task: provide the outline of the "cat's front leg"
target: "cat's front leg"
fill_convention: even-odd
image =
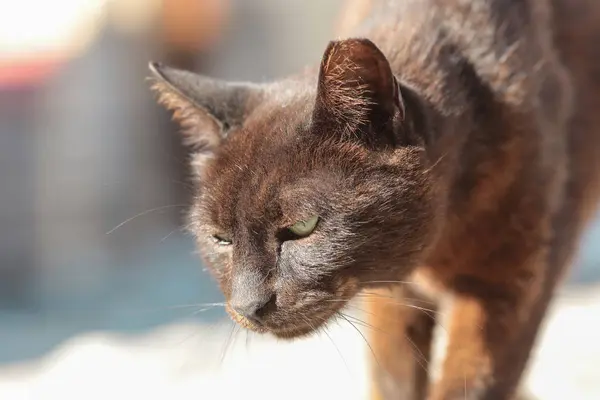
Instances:
[[[416,293],[411,293],[405,288],[398,287],[393,289],[370,290],[362,296],[368,309],[367,316],[368,323],[367,327],[371,356],[371,387],[370,400],[421,400],[425,399],[428,382],[428,372],[431,350],[433,330],[435,323],[435,312],[432,303],[418,299]]]
[[[548,306],[551,288],[547,287],[536,291],[536,282],[532,282],[531,292],[519,295],[491,286],[485,289],[485,283],[471,282],[474,291],[464,290],[456,296],[448,315],[449,319],[444,325],[448,332],[448,343],[440,378],[431,388],[428,400],[507,400],[515,398],[517,390],[539,327]]]

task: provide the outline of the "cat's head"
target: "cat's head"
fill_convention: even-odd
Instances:
[[[325,52],[316,81],[303,77],[262,85],[226,82],[155,64],[150,64],[161,103],[172,111],[184,129],[183,134],[192,154],[192,163],[197,180],[197,190],[190,217],[190,226],[205,262],[217,280],[226,298],[230,315],[245,327],[283,337],[294,337],[314,331],[332,317],[362,288],[382,281],[400,279],[418,264],[434,237],[438,211],[435,188],[420,129],[425,129],[416,109],[418,101],[396,81],[386,58],[373,43],[365,39],[350,39],[330,43]]]

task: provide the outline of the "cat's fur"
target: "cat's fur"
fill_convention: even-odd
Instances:
[[[363,1],[347,12],[361,12],[360,23],[342,36],[362,38],[330,42],[319,68],[284,80],[263,85],[224,82],[152,63],[160,103],[174,111],[190,147],[199,190],[190,216],[191,229],[229,304],[262,303],[260,322],[253,322],[229,307],[232,317],[248,328],[285,337],[297,337],[317,330],[363,289],[370,289],[370,308],[371,344],[378,362],[373,362],[373,399],[507,399],[513,397],[550,299],[571,261],[582,232],[596,208],[600,192],[600,46],[600,5],[591,0],[440,0]],[[415,296],[437,303],[452,299],[444,327],[450,336],[440,379],[428,388],[428,377],[422,365],[429,359],[433,326],[431,315],[396,303],[414,301]],[[303,238],[291,236],[287,227],[314,214],[321,216],[314,233]],[[216,243],[214,234],[233,238],[230,246]],[[393,283],[409,279],[417,284]]]

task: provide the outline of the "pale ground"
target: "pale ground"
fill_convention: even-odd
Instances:
[[[292,343],[282,343],[266,337],[252,336],[247,344],[245,332],[239,333],[221,361],[224,345],[231,331],[231,323],[225,322],[216,325],[196,324],[175,324],[157,329],[148,334],[128,337],[99,333],[80,336],[65,343],[44,358],[9,367],[0,367],[0,400],[147,399],[199,400],[204,399],[345,399],[365,399],[364,361],[367,350],[362,337],[349,325],[331,325],[330,338],[325,335]],[[564,292],[556,303],[538,347],[526,386],[539,400],[600,400],[600,287],[577,292]]]

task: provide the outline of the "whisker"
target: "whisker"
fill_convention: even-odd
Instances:
[[[420,310],[436,323],[438,325],[448,334],[448,332],[446,328],[442,324],[440,320],[434,315],[429,314],[426,310]],[[348,304],[346,306],[357,310],[363,313],[365,313],[372,316],[381,316],[377,314],[363,309],[354,305]],[[408,307],[413,308],[410,304],[397,304],[400,305],[404,305]],[[440,314],[442,313],[438,312],[436,313]],[[385,318],[389,320],[391,319],[387,318]]]
[[[183,228],[179,227],[172,230],[172,231],[165,236],[160,239],[159,243],[163,243],[165,241],[172,235],[176,232],[179,231],[181,232],[185,229]]]
[[[366,281],[360,283],[362,284],[366,284],[385,283],[392,284],[390,283],[398,284],[402,284],[413,285],[418,286],[418,283],[410,281],[400,280],[374,280],[372,281]]]
[[[198,310],[196,310],[189,315],[189,317],[193,317],[203,312],[209,311],[215,309],[212,307],[205,307],[207,308],[202,308]]]
[[[232,322],[232,326],[230,332],[226,341],[220,357],[220,365],[222,365],[225,358],[227,352],[231,343],[232,338],[235,330],[238,325]]]
[[[359,293],[354,297],[361,299],[379,299],[388,300],[391,302],[395,301],[399,304],[406,304],[399,301],[401,300],[424,303],[429,305],[436,306],[437,303],[432,302],[418,298],[401,297],[381,295],[377,293]],[[428,311],[434,311],[436,310],[430,309]]]
[[[405,303],[398,301],[392,301],[396,299],[392,297],[378,297],[374,296],[370,297],[366,296],[361,298],[361,300],[371,299],[376,299],[383,300],[390,304],[409,307],[415,309],[422,311],[428,314],[429,315],[428,313],[439,314],[440,312],[436,310],[418,306],[416,305]]]
[[[239,334],[242,330],[242,327],[238,324],[236,324],[236,325],[233,336],[231,346],[235,346],[235,344],[239,336]]]
[[[146,308],[142,307],[138,308],[139,307],[121,309],[121,312],[134,318],[143,315],[150,315],[167,311],[174,311],[181,310],[183,311],[190,310],[190,316],[195,315],[202,312],[216,309],[219,307],[223,307],[226,305],[223,303],[199,303],[195,304],[190,304],[169,306],[157,307]]]
[[[203,310],[207,310],[212,309],[219,307],[223,307],[226,305],[223,303],[199,303],[197,304],[190,304],[170,306],[153,308],[151,309],[144,309],[134,310],[131,312],[149,312],[147,313],[155,312],[171,310],[178,310],[196,308]]]
[[[327,331],[327,329],[323,327],[323,331],[325,334],[327,336],[339,355],[343,362],[350,376],[350,378],[352,378],[352,374],[347,362],[343,356],[342,353],[339,348],[335,343],[333,339]]]
[[[188,335],[178,343],[177,342],[176,346],[180,346],[186,342],[193,337],[196,337],[200,332],[201,331],[197,330]],[[186,368],[188,364],[189,360],[190,359],[186,357],[179,366],[178,368],[179,372],[180,372]]]
[[[416,305],[397,302],[391,301],[396,298],[390,297],[379,297],[386,301],[390,304],[399,306],[403,306],[421,311],[422,312],[438,325],[447,333],[448,332],[445,326],[443,326],[438,316],[440,316],[443,314],[439,311],[422,307]],[[482,329],[480,325],[476,325],[481,329]],[[378,296],[374,296],[375,299]],[[374,315],[373,313],[370,314]]]
[[[427,174],[431,172],[442,160],[444,158],[445,158],[448,153],[448,150],[447,152],[443,154],[436,160],[434,164],[433,164],[427,169],[423,171],[423,174]]]
[[[351,297],[343,297],[335,299],[328,299],[322,300],[328,302],[350,302],[355,299],[373,298],[374,299],[385,299],[398,300],[398,297],[390,296],[385,296],[373,293],[359,293]],[[420,302],[432,305],[436,305],[436,303],[425,300],[419,298],[415,298],[403,297],[401,298],[405,300],[410,301]]]
[[[418,347],[410,338],[408,335],[404,334],[405,337],[409,343],[416,352],[419,357],[415,357],[415,359],[419,365],[423,368],[426,373],[429,374],[428,368],[427,367],[428,363],[427,359],[420,349]],[[415,356],[415,354],[412,355]],[[423,363],[424,361],[425,365]]]
[[[174,183],[178,184],[186,189],[190,190],[189,194],[193,194],[193,192],[195,189],[195,188],[191,183],[178,180],[174,179],[170,179],[171,182]],[[179,163],[187,168],[188,165],[185,163],[181,162]]]
[[[418,354],[413,354],[417,362],[420,366],[427,373],[429,373],[427,366],[428,364],[427,358],[425,356],[422,352],[410,338],[408,335],[404,334],[407,340],[413,349]],[[378,331],[388,335],[393,335],[389,332],[387,332],[372,325],[355,317],[339,312],[339,314],[345,317],[345,318],[349,318],[353,319],[357,323],[367,327]]]
[[[332,344],[342,360],[351,378],[352,378],[352,374],[350,369],[338,346],[335,343],[333,339],[327,331],[325,325],[321,330],[328,338]],[[304,314],[300,314],[300,315],[305,322],[316,332],[316,328]],[[321,317],[319,318],[323,321],[327,321],[327,319]]]
[[[356,323],[364,327],[366,327],[380,332],[388,335],[392,335],[391,333],[383,330],[356,317],[351,316],[347,314],[341,313],[342,314],[346,317],[352,319]]]
[[[160,211],[166,209],[180,207],[185,207],[188,205],[182,204],[177,204],[173,205],[167,205],[154,208],[141,212],[140,213],[129,218],[119,224],[107,232],[106,231],[106,235],[108,235],[115,231],[124,225],[139,217],[146,215],[153,212]]]
[[[366,310],[362,308],[358,307],[355,305],[351,304],[347,304],[346,307],[354,309],[359,311],[362,313],[363,313],[370,315],[375,316],[378,315],[374,313]]]
[[[381,368],[381,366],[377,357],[371,345],[359,328],[358,328],[343,314],[338,312],[338,315],[341,317],[351,325],[363,339],[370,350],[378,366]]]
[[[248,351],[248,348],[250,343],[251,333],[250,331],[246,329],[245,332],[246,332],[245,343],[246,351]]]
[[[436,310],[418,306],[409,303],[405,303],[398,301],[394,302],[393,300],[398,300],[398,298],[390,296],[380,296],[373,294],[374,295],[369,294],[365,295],[358,294],[352,298],[326,299],[322,301],[329,302],[346,302],[349,307],[351,303],[355,299],[361,302],[371,299],[375,300],[380,299],[384,300],[391,304],[401,305],[413,308],[417,308],[425,312],[440,313]],[[416,298],[403,298],[404,300],[417,302],[422,300]],[[364,312],[368,312],[366,310],[353,306],[355,308]],[[428,304],[435,305],[435,303],[424,301],[422,301]]]
[[[390,302],[390,304],[398,306],[402,306],[420,311],[422,312],[430,318],[435,321],[436,321],[436,314],[439,314],[439,312],[410,304],[398,303]]]
[[[432,320],[436,321],[436,315],[440,314],[440,312],[435,310],[428,309],[426,308],[413,305],[409,304],[405,304],[406,307],[412,308],[418,310],[422,312],[431,318]]]
[[[165,309],[178,309],[182,308],[203,307],[223,307],[227,304],[223,303],[195,303],[193,304],[186,304],[173,306],[165,307]]]
[[[376,293],[363,291],[356,294],[358,295],[355,296],[369,296],[383,298],[396,299],[401,298],[405,300],[418,302],[433,305],[437,305],[437,303],[432,301],[427,300],[419,297],[394,296],[388,296],[378,293]]]
[[[198,333],[197,331],[188,335],[178,343],[177,342],[176,346],[179,346],[183,344],[192,337],[197,335]]]
[[[427,359],[413,341],[405,333],[405,337],[413,349],[417,352],[419,357],[417,358],[415,354],[413,354],[418,364],[428,373],[428,369],[426,365],[423,364],[423,362],[427,363]],[[380,329],[357,318],[341,313],[339,313],[347,317],[355,320],[355,322],[367,327],[378,331],[388,335],[392,335],[391,333]]]

